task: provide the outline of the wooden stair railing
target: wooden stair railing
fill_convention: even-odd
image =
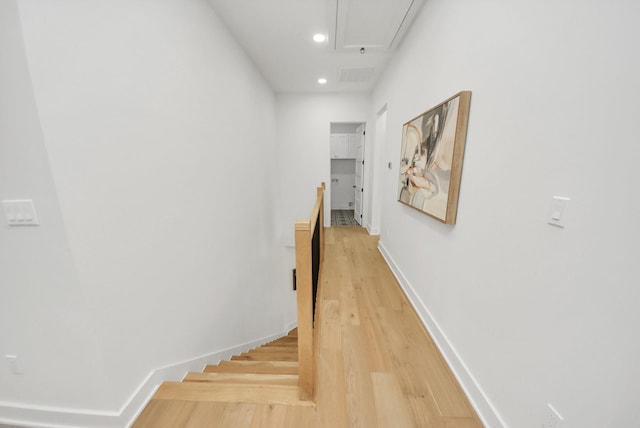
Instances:
[[[310,218],[304,220],[300,220],[295,223],[295,243],[297,298],[299,383],[300,396],[301,400],[313,400],[315,396],[315,368],[314,345],[314,322],[315,302],[321,269],[324,258],[324,200],[325,182],[317,190],[317,197]]]

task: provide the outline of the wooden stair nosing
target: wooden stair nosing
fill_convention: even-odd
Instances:
[[[205,366],[204,373],[243,373],[266,374],[287,374],[298,375],[298,362],[253,361],[235,360],[233,361],[223,361],[216,365]]]
[[[297,347],[298,345],[297,339],[296,341],[289,341],[275,340],[277,341],[270,342],[262,346],[274,346],[293,347]]]
[[[270,353],[268,352],[277,353],[288,353],[295,354],[299,351],[297,347],[289,347],[269,346],[263,346],[251,349],[245,353],[257,352],[264,353]]]
[[[266,385],[298,385],[299,376],[295,374],[251,373],[239,373],[217,372],[190,372],[184,377],[183,382],[201,382],[224,383],[231,383],[249,385],[257,385],[261,384]]]
[[[267,344],[262,346],[261,348],[284,348],[292,350],[297,350],[298,348],[297,344],[293,345],[282,344],[278,343],[279,344]]]
[[[252,350],[248,352],[272,352],[293,353],[297,353],[297,347],[275,346],[274,346],[265,345],[260,347],[252,349]]]
[[[298,386],[278,385],[254,385],[218,384],[212,385],[205,382],[163,382],[152,399],[159,400],[168,400],[210,402],[243,403],[256,403],[313,406],[313,402],[301,400]]]
[[[232,361],[237,360],[262,361],[287,361],[292,362],[298,360],[298,353],[269,353],[265,352],[263,353],[243,353],[239,355],[233,356],[231,358]]]
[[[298,361],[239,361],[223,360],[218,363],[218,365],[228,365],[251,366],[258,366],[281,367],[293,367],[298,368]]]
[[[296,336],[285,336],[273,340],[270,342],[269,343],[278,341],[295,343],[296,342],[298,341],[298,337]]]

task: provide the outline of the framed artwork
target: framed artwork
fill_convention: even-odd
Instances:
[[[403,125],[399,175],[398,201],[422,212],[446,224],[455,224],[468,119],[470,107],[471,91],[462,91],[413,119]]]

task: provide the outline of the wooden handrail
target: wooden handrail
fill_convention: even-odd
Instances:
[[[300,220],[295,223],[295,242],[297,297],[298,334],[298,357],[299,385],[301,400],[313,400],[315,395],[315,369],[314,346],[314,321],[315,293],[318,285],[324,254],[324,198],[325,182],[317,190],[317,196],[310,219]],[[315,248],[317,260],[314,267],[314,249],[313,240],[317,227],[317,248]]]

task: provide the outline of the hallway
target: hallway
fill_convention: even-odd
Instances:
[[[369,428],[382,427],[478,428],[482,425],[435,346],[425,331],[377,249],[377,237],[369,236],[365,229],[357,227],[326,228],[326,243],[324,275],[319,293],[319,310],[317,328],[317,403],[316,407],[249,403],[239,404],[169,400],[151,400],[133,427],[232,427],[237,428],[280,427],[358,427]]]

